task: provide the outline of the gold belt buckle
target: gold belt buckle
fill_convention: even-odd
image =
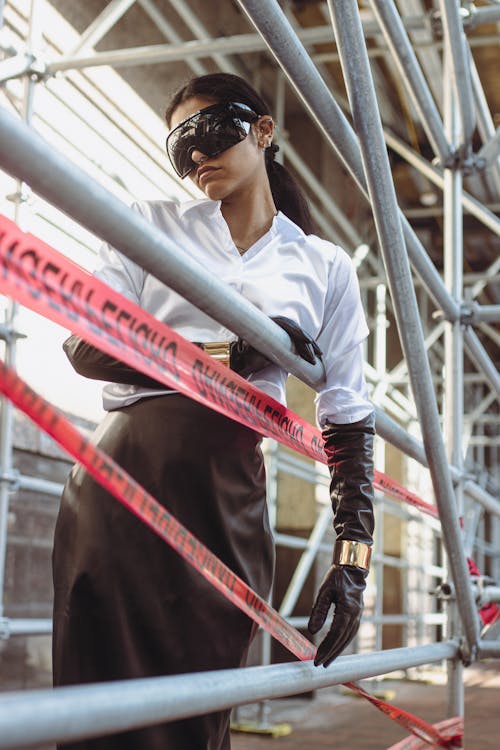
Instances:
[[[230,342],[207,342],[203,344],[204,350],[213,358],[219,362],[229,367],[230,365]]]

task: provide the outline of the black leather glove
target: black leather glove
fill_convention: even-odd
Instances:
[[[375,417],[373,413],[359,422],[342,425],[328,424],[323,433],[331,478],[330,490],[336,535],[334,562],[323,580],[310,616],[309,631],[313,634],[317,633],[325,623],[331,604],[336,605],[330,630],[317,649],[315,664],[327,666],[343,651],[355,635],[359,626],[363,609],[363,595],[369,563],[369,555],[373,539],[374,520],[373,511],[373,437],[375,433]]]
[[[144,386],[150,388],[167,388],[164,384],[140,372],[89,344],[77,335],[72,335],[63,342],[63,348],[74,369],[81,375],[88,378],[130,385]]]
[[[230,365],[232,369],[242,376],[245,377],[272,364],[268,357],[257,350],[245,340],[240,337],[237,341],[231,343],[230,352]],[[313,365],[317,358],[321,358],[322,353],[314,339],[305,332],[293,321],[283,316],[277,316],[270,318],[287,332],[291,339],[297,354]]]
[[[130,385],[135,385],[150,388],[166,388],[163,383],[147,376],[86,342],[78,336],[72,334],[63,344],[63,348],[73,367],[79,374],[88,378]],[[271,361],[242,338],[230,343],[230,368],[243,377],[247,377],[252,373],[270,365]],[[279,316],[271,318],[288,333],[298,354],[313,365],[317,358],[321,357],[321,351],[315,341],[296,324],[286,317]]]

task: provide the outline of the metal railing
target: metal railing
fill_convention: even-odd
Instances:
[[[328,670],[317,670],[309,663],[265,667],[34,692],[0,698],[0,747],[30,747],[45,741],[65,741],[117,731],[324,686],[444,660],[458,665],[461,660],[500,654],[499,643],[480,641],[474,591],[471,587],[458,519],[462,492],[498,517],[500,504],[474,481],[464,478],[460,455],[446,454],[408,260],[451,327],[461,323],[461,289],[448,290],[420,242],[396,205],[357,4],[352,0],[340,0],[329,5],[354,116],[355,134],[277,3],[267,0],[238,0],[329,141],[372,204],[396,316],[423,435],[422,445],[379,410],[378,432],[431,470],[462,628],[451,632],[448,642],[339,658]],[[203,310],[269,354],[270,358],[316,388],[323,380],[322,368],[309,366],[293,354],[287,335],[252,306],[182,254],[170,240],[50,147],[37,133],[0,108],[0,166],[131,258]],[[413,91],[435,147],[449,173],[449,155],[470,155],[472,95],[466,70],[468,58],[463,30],[453,5],[441,2],[445,34],[449,44],[449,67],[445,84],[453,83],[456,100],[451,102],[450,118],[460,117],[463,125],[458,142],[440,124],[413,56],[405,61],[407,84]],[[450,205],[450,261],[455,263],[460,251],[456,230],[462,193],[455,175],[448,174],[443,181]],[[468,327],[462,340],[470,355],[497,393],[499,376],[475,332]],[[400,26],[398,38],[392,37],[395,55],[402,58],[407,48]],[[458,389],[462,381],[457,373],[458,356],[447,375]],[[454,704],[460,703],[459,668],[451,688]],[[49,66],[48,70],[70,68],[78,63],[75,57]],[[477,321],[497,319],[497,309],[478,312]],[[322,527],[320,523],[314,543],[319,550]],[[211,40],[210,51],[222,52]],[[490,229],[497,231],[497,221],[490,220]],[[10,469],[7,458],[2,465],[5,473]],[[200,57],[207,54],[199,44]],[[453,281],[460,286],[458,273]]]

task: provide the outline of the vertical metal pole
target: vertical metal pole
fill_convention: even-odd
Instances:
[[[469,54],[468,43],[464,33],[459,0],[439,0],[445,45],[448,49],[449,55],[449,75],[445,77],[453,86],[461,129],[460,135],[458,139],[460,149],[464,156],[468,155],[472,147],[472,138],[475,127],[475,113],[474,109],[470,70],[468,59]]]
[[[1,398],[0,425],[0,619],[4,614],[4,591],[9,502],[10,478],[12,470],[13,432],[14,409],[11,402],[5,398]],[[5,316],[5,324],[7,335],[5,353],[5,361],[8,366],[15,367],[17,339],[15,329],[15,325],[18,309],[18,303],[9,301]],[[23,108],[23,113],[26,123],[30,125],[32,118],[35,80],[30,77],[25,80]],[[22,224],[22,203],[24,199],[24,183],[18,180],[16,192],[16,202],[14,218],[16,223]],[[33,43],[35,20],[35,4],[38,0],[32,0],[30,5],[29,24],[29,29],[27,41],[27,51],[30,52],[33,47]]]
[[[280,134],[285,134],[285,116],[286,94],[286,79],[280,67],[277,71],[276,86],[275,113],[275,119],[277,130],[278,139],[280,138]],[[278,163],[283,164],[284,158],[283,150],[282,149],[276,154],[275,158]]]
[[[412,101],[419,115],[423,127],[435,154],[439,157],[441,163],[445,164],[450,156],[451,150],[444,133],[443,126],[440,115],[418,61],[401,18],[395,4],[381,0],[370,0],[373,11],[378,21],[401,78]]]
[[[404,251],[405,245],[378,109],[358,8],[354,0],[329,0],[328,4],[330,9],[355,126],[358,132],[364,165],[375,221],[388,278],[401,343],[408,365],[412,389],[424,439],[424,443],[443,529],[443,534],[467,641],[466,647],[472,655],[478,639],[478,625],[457,516],[452,482],[442,438],[440,420],[407,255]]]
[[[374,348],[374,364],[380,383],[384,378],[386,371],[386,353],[387,349],[386,332],[387,319],[386,314],[386,284],[379,284],[376,288],[376,302]],[[384,582],[384,564],[383,559],[376,561],[375,574],[375,583],[376,591],[374,611],[375,618],[375,650],[382,650],[383,644]],[[377,503],[375,510],[375,548],[382,558],[384,553],[384,503]],[[385,442],[380,436],[376,435],[375,440],[374,460],[375,468],[380,471],[385,472]]]
[[[444,426],[447,455],[448,461],[458,469],[460,477],[463,467],[462,452],[463,418],[464,401],[463,396],[463,340],[461,324],[459,320],[447,325],[445,329],[445,341]],[[461,201],[462,185],[462,171],[458,165],[456,168],[445,168],[443,197],[444,205],[444,278],[448,290],[459,305],[462,299],[463,273],[463,226]],[[460,134],[456,97],[452,84],[450,40],[445,39],[444,52],[444,121],[446,134],[452,146],[457,146]],[[447,661],[448,681],[448,716],[464,715],[463,664],[457,659]],[[460,626],[456,604],[452,599],[449,606],[448,635],[454,638]],[[463,479],[459,478],[456,488],[457,513],[463,519]]]

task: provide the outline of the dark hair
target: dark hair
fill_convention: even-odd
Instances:
[[[182,87],[172,98],[166,110],[165,116],[168,126],[175,109],[180,105],[191,98],[198,96],[202,96],[217,103],[240,102],[248,106],[259,115],[268,114],[269,108],[261,96],[242,78],[233,74],[221,73],[214,73],[194,78]],[[287,169],[275,161],[275,155],[279,147],[273,143],[265,150],[265,164],[273,198],[276,208],[281,211],[296,224],[307,234],[313,233],[313,221],[305,197],[294,179]]]

